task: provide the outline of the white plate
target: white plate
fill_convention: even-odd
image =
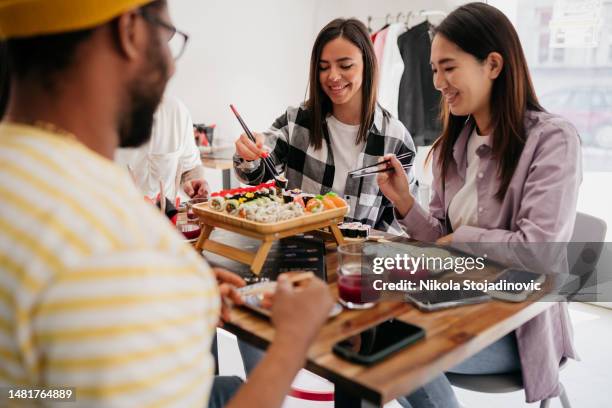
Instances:
[[[261,298],[257,295],[245,296],[245,302],[243,306],[267,317],[271,316],[270,310],[265,308],[261,307]],[[336,302],[331,309],[328,317],[333,318],[337,316],[342,312],[343,308],[341,304]]]

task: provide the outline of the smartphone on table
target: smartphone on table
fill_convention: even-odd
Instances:
[[[485,302],[491,300],[491,297],[485,292],[478,290],[438,290],[436,291],[431,291],[411,292],[406,294],[406,299],[423,311],[433,311],[452,307]]]
[[[335,344],[333,348],[334,353],[350,361],[367,365],[375,363],[395,352],[422,339],[425,335],[425,331],[420,327],[395,319],[391,319],[381,323],[374,327],[367,329],[360,333],[343,340]]]
[[[534,290],[531,288],[533,284],[542,284],[545,280],[545,275],[524,270],[511,268],[509,268],[502,271],[502,273],[492,282],[494,283],[503,282],[513,284],[516,288],[510,289],[510,288],[502,290],[491,290],[488,292],[493,298],[513,302],[523,302]],[[518,288],[515,286],[523,286]]]

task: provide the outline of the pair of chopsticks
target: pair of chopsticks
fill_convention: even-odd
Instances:
[[[352,178],[359,178],[364,177],[383,172],[393,171],[395,169],[392,167],[388,167],[383,169],[379,169],[372,171],[366,171],[370,169],[375,169],[382,165],[388,166],[390,163],[390,158],[375,164],[363,167],[352,171],[348,173]],[[408,152],[397,156],[397,158],[402,164],[402,168],[405,169],[411,168],[413,165],[414,152],[410,151]]]
[[[237,291],[243,297],[262,294],[269,293],[273,293],[276,288],[277,282],[273,281],[266,281],[236,289]],[[311,272],[305,272],[301,273],[292,274],[288,279],[291,284],[294,284],[301,281],[313,278],[314,274]]]
[[[247,135],[252,142],[256,144],[257,142],[254,136],[234,106],[234,105],[230,104],[230,107]],[[266,156],[261,156],[264,164],[276,179],[279,175],[276,169],[274,163],[270,157]]]

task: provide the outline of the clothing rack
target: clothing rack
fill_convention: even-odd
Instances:
[[[373,21],[384,21],[384,24],[390,24],[394,22],[398,23],[403,20],[406,25],[409,29],[410,19],[414,17],[425,17],[426,20],[429,21],[429,17],[435,16],[446,17],[447,13],[443,11],[439,10],[423,10],[415,11],[411,10],[406,13],[400,12],[396,14],[388,13],[384,16],[376,16],[367,15],[367,27],[370,32],[373,32],[371,25]]]

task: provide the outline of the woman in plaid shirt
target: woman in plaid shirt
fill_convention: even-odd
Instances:
[[[298,188],[306,192],[323,194],[331,190],[344,197],[351,206],[347,219],[362,222],[381,230],[396,232],[401,231],[395,220],[391,203],[379,190],[375,177],[351,178],[347,176],[348,171],[377,163],[378,159],[388,153],[399,155],[415,150],[412,138],[401,122],[393,117],[377,104],[377,92],[378,70],[373,46],[365,26],[356,19],[335,19],[321,30],[312,49],[309,81],[310,87],[308,100],[298,107],[291,107],[272,124],[271,128],[261,134],[255,133],[257,143],[253,143],[244,133],[237,141],[234,168],[239,179],[246,184],[257,184],[274,177],[261,160],[262,154],[268,151],[277,171],[286,175],[289,189]]]

